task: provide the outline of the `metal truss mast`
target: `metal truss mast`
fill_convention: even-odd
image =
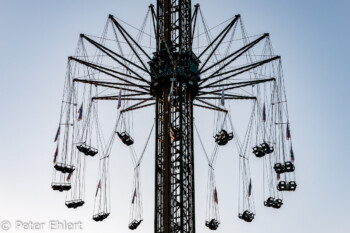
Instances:
[[[191,0],[158,0],[156,10],[152,6],[152,14],[156,29],[157,49],[151,62],[150,61],[152,82],[151,90],[156,99],[156,140],[155,209],[155,233],[195,233],[195,202],[193,132],[193,100],[198,92],[198,66],[199,62],[192,50]]]

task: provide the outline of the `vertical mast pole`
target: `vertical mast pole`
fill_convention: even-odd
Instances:
[[[157,49],[150,64],[152,73],[152,91],[156,99],[156,165],[155,182],[155,233],[195,233],[194,207],[195,209],[194,187],[193,130],[193,100],[198,91],[198,61],[191,50],[191,0],[157,0],[157,39]]]

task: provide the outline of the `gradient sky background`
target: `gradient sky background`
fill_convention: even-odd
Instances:
[[[350,168],[349,146],[350,118],[349,100],[350,28],[350,2],[345,0],[322,1],[240,0],[198,0],[207,18],[209,25],[213,26],[238,13],[242,16],[249,34],[270,33],[275,52],[282,56],[296,161],[298,189],[295,193],[285,195],[285,204],[280,211],[263,208],[260,185],[254,186],[257,215],[253,223],[247,224],[237,219],[237,178],[238,158],[223,156],[219,158],[217,175],[222,223],[217,232],[264,233],[325,232],[350,233]],[[91,219],[97,171],[97,160],[88,162],[86,205],[74,211],[64,206],[65,195],[51,190],[52,155],[55,149],[53,138],[57,129],[67,58],[74,53],[79,33],[100,35],[109,14],[113,14],[133,25],[140,25],[149,4],[156,1],[134,0],[125,1],[117,0],[94,1],[90,0],[0,0],[0,104],[1,108],[0,127],[0,149],[1,153],[0,172],[0,219],[46,222],[52,220],[83,221],[83,232],[127,233],[132,175],[131,162],[126,150],[111,159],[112,181],[112,215],[103,223],[96,223]],[[137,232],[153,232],[153,152],[149,150],[142,171],[143,175],[144,207],[145,220]],[[205,179],[199,179],[198,185],[197,217],[198,233],[211,232],[204,226],[205,198]],[[201,148],[196,146],[197,177],[207,176]],[[261,172],[258,168],[252,175],[261,184]],[[149,109],[146,115],[152,119],[153,110]],[[145,125],[142,129],[146,132],[151,125]]]

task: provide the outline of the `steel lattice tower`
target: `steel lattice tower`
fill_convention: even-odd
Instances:
[[[193,145],[193,99],[198,91],[198,60],[192,51],[191,10],[191,0],[158,0],[156,12],[151,8],[157,25],[157,50],[150,64],[152,73],[157,75],[152,75],[152,91],[156,98],[156,142],[155,207],[155,233],[168,233],[172,232],[191,233],[195,232],[195,199]]]

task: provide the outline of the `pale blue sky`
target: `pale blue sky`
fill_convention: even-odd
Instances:
[[[255,232],[284,233],[334,232],[343,233],[350,232],[350,201],[349,172],[350,160],[348,146],[350,127],[349,91],[350,82],[348,73],[350,48],[350,2],[345,0],[326,1],[236,0],[198,0],[207,18],[208,23],[213,26],[234,15],[240,13],[250,34],[270,33],[275,52],[282,56],[296,158],[298,189],[295,193],[286,195],[285,205],[279,212],[262,207],[260,189],[255,190],[257,213],[255,221],[249,225],[237,219],[237,194],[234,189],[238,182],[236,173],[238,158],[233,158],[229,164],[224,155],[218,163],[218,186],[224,190],[220,195],[222,224],[217,232],[230,232],[251,233]],[[105,222],[96,223],[91,219],[97,170],[97,160],[88,162],[86,206],[76,211],[68,210],[64,205],[65,195],[53,192],[50,187],[52,166],[52,157],[55,147],[52,141],[57,129],[67,58],[74,53],[79,33],[100,35],[109,13],[113,14],[135,25],[140,25],[149,4],[156,1],[134,0],[125,1],[115,0],[94,1],[90,0],[0,0],[0,104],[1,108],[0,127],[0,144],[1,152],[0,175],[1,190],[0,201],[0,219],[46,222],[50,219],[83,221],[84,232],[91,233],[98,231],[107,233],[127,231],[132,173],[131,162],[126,150],[121,149],[120,154],[111,159],[112,181],[112,214]],[[145,206],[145,220],[138,232],[151,232],[153,228],[153,175],[153,153],[149,153],[142,168]],[[204,221],[205,199],[198,191],[197,214],[198,233],[210,232],[203,225]],[[198,145],[196,157],[199,165],[204,165],[201,149]],[[205,190],[205,179],[197,182],[198,190]],[[206,176],[205,168],[197,170],[197,177]],[[152,119],[153,110],[149,109],[146,115]],[[259,179],[260,170],[252,173]]]

